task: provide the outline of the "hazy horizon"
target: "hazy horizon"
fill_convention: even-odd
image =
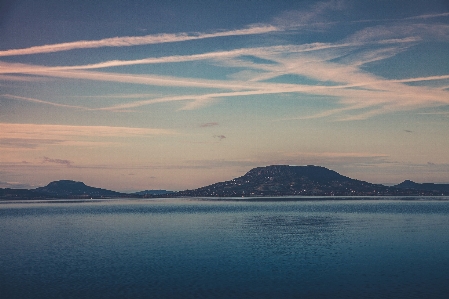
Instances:
[[[170,190],[192,189],[241,176],[254,167],[278,164],[323,166],[351,178],[379,184],[397,184],[405,180],[421,183],[449,183],[449,4],[446,0],[388,1],[331,0],[327,1],[151,1],[132,0],[128,1],[7,1],[0,3],[0,188],[35,188],[62,179],[81,181],[87,185],[116,191],[161,189]]]

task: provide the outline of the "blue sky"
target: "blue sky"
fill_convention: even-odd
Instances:
[[[0,1],[0,187],[37,187],[59,179],[79,180],[91,185],[121,191],[152,189],[183,190],[237,177],[254,167],[275,164],[305,165],[312,164],[324,166],[351,177],[375,183],[398,183],[406,179],[422,182],[449,183],[449,5],[445,0],[421,1],[71,1],[18,1]]]

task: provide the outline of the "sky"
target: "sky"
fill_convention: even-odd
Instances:
[[[396,184],[408,179],[418,182],[449,183],[449,2],[445,0],[414,0],[248,1],[187,0],[179,1],[0,0],[0,188],[34,188],[59,179],[82,181],[88,185],[119,191],[135,191],[151,189],[181,190],[197,188],[243,175],[252,168],[276,164],[324,166],[349,177],[375,183]]]

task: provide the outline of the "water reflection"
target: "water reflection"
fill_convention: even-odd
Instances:
[[[244,225],[256,229],[279,231],[279,233],[309,233],[323,231],[332,231],[341,220],[335,217],[314,215],[256,215],[246,219]]]
[[[249,215],[240,222],[241,227],[242,239],[255,256],[263,256],[271,258],[286,256],[292,257],[290,268],[295,263],[301,263],[316,264],[326,257],[330,257],[334,258],[342,252],[339,246],[346,238],[345,229],[348,221],[335,216],[325,215],[314,215],[302,213],[287,214],[283,213],[273,215],[268,214]]]

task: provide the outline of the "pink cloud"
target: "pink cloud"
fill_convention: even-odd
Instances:
[[[200,127],[211,127],[220,125],[216,122],[208,122],[210,123],[205,123],[200,125]]]
[[[68,160],[62,159],[53,159],[48,157],[44,157],[43,159],[43,163],[52,163],[57,164],[64,165],[68,167],[70,167],[72,166],[72,162]]]

